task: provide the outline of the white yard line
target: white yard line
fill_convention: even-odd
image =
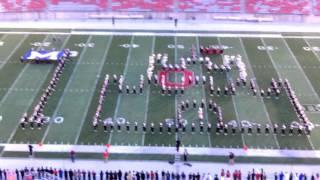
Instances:
[[[283,41],[286,47],[290,53],[292,57],[297,65],[297,67],[298,65],[300,70],[301,68],[302,73],[305,78],[306,81],[310,87],[311,91],[313,91],[314,95],[314,97],[316,97],[318,101],[319,102],[320,102],[318,94],[316,93],[311,83],[307,77],[305,73],[300,65],[298,61],[289,47],[286,41],[282,38],[281,38]],[[314,144],[313,144],[311,139],[310,136],[306,135],[308,136],[306,136],[310,144],[312,149],[314,150],[315,149]],[[278,68],[275,65],[273,61],[274,61],[272,57],[269,53],[268,51],[267,51],[275,68]],[[265,43],[263,39],[262,40],[262,41],[265,46]],[[277,72],[279,77],[280,77],[280,75],[277,70]]]
[[[81,133],[81,131],[83,127],[86,117],[87,114],[89,110],[90,103],[94,95],[94,93],[97,88],[98,88],[97,86],[99,79],[100,78],[96,78],[95,82],[93,87],[94,87],[95,90],[92,91],[91,90],[90,99],[88,102],[84,112],[82,116],[82,118],[81,123],[77,132],[76,138],[74,142],[74,144],[77,144]],[[110,36],[107,46],[107,47],[104,54],[102,58],[103,60],[100,64],[97,74],[98,75],[100,75],[104,66],[105,60],[106,62],[106,57],[109,51],[110,45],[112,41],[113,37],[114,36]],[[104,77],[105,77],[105,75],[101,76]],[[102,46],[101,48],[103,48]]]
[[[245,57],[248,61],[248,67],[252,73],[255,79],[256,79],[255,74],[251,66],[246,50],[245,51],[244,45],[241,38],[239,38],[240,43],[242,48],[242,52],[244,53]],[[268,120],[270,124],[270,125],[274,125],[273,124],[271,120],[270,116],[265,105],[264,99],[262,97],[258,95],[257,97],[259,98],[263,106],[264,111]],[[271,135],[273,136],[278,149],[280,148],[280,145],[278,140],[275,134]],[[259,89],[259,86],[256,82],[257,89]]]
[[[204,108],[205,108],[205,119],[206,119],[208,124],[210,123],[208,117],[208,109],[207,102]],[[200,54],[199,50],[200,48],[199,42],[199,38],[198,36],[194,37],[196,38],[196,44],[197,54]],[[205,100],[205,103],[207,99],[204,85],[201,85],[202,89],[202,93]],[[210,138],[210,134],[209,132],[207,136],[208,136],[209,147],[212,147],[211,136]],[[200,65],[201,77],[203,76],[203,70],[202,65]]]
[[[10,136],[7,141],[8,143],[11,142],[11,141],[13,137],[16,133],[17,129],[19,128],[19,124],[17,124],[15,128],[10,135]],[[23,112],[26,112],[30,107],[32,104],[32,102],[36,99],[32,98],[31,98]],[[44,81],[39,84],[43,84],[46,79],[52,68],[50,68],[48,72],[45,74],[43,74],[43,76],[47,77],[43,79],[43,80]],[[70,34],[68,37],[60,49],[62,49],[64,47],[70,36]],[[41,89],[42,88],[38,88],[34,91],[36,91],[35,95],[39,94],[38,93]],[[43,41],[44,43],[46,39],[48,39],[49,36],[45,37],[47,38]]]
[[[28,64],[24,66],[22,70],[19,74],[18,76],[14,81],[11,86],[8,90],[8,91],[3,97],[0,102],[0,108],[5,100],[6,102],[6,100],[13,89],[13,87],[15,87],[17,83],[21,78],[24,73],[30,65],[30,63],[28,63]]]
[[[11,141],[13,137],[16,133],[19,127],[19,124],[17,124],[13,131],[11,133],[7,141],[8,143],[11,142]],[[34,99],[30,99],[30,101],[29,101],[27,106],[26,107],[23,111],[24,112],[26,112],[30,106],[31,106],[33,101],[34,101]],[[42,88],[39,88],[34,91],[36,91],[36,95],[38,94],[41,89]],[[51,71],[51,67],[50,70],[50,71],[49,70],[45,76],[47,77],[49,73]],[[47,40],[49,36],[45,36],[47,37],[43,40],[44,43],[46,39]],[[2,152],[0,156],[2,156],[3,152]],[[61,47],[62,48],[63,48],[65,44]],[[44,81],[47,79],[45,78],[43,81]],[[45,83],[43,82],[41,83],[39,84],[41,84]],[[39,46],[38,50],[40,48]]]
[[[56,116],[61,105],[64,99],[64,96],[68,93],[66,93],[69,88],[70,85],[74,77],[74,73],[79,65],[79,61],[80,63],[83,59],[84,54],[86,53],[87,47],[84,47],[82,51],[80,56],[76,62],[77,62],[69,79],[66,86],[63,91],[63,93],[59,100],[58,104],[52,116],[53,117],[55,117]],[[43,143],[47,136],[51,127],[52,122],[51,120],[47,127],[45,132],[41,140],[41,143]],[[89,37],[86,42],[87,43],[91,42],[92,36],[89,36]]]
[[[239,124],[240,126],[241,124],[241,122],[237,108],[237,106],[235,102],[234,96],[233,95],[231,96],[233,105],[235,112],[237,120]],[[241,137],[243,146],[247,145],[246,144],[245,138],[243,133],[241,133]],[[221,43],[220,38],[217,38],[218,40],[219,45],[221,45]],[[229,76],[227,72],[226,71],[226,76],[228,82],[228,80]],[[220,55],[222,59],[224,58],[222,57],[224,56]]]
[[[282,77],[280,73],[279,74],[279,70],[274,62],[274,60],[272,56],[268,50],[266,50],[267,53],[271,61],[271,62],[275,69],[278,76],[278,77],[285,78],[283,77]],[[307,138],[313,150],[314,149],[315,149],[313,144],[312,141],[311,141],[309,136],[307,136]],[[261,38],[261,42],[262,42],[265,47],[266,45],[266,44],[263,38]]]
[[[125,82],[127,72],[128,70],[129,62],[131,58],[132,45],[134,40],[134,36],[131,37],[130,45],[130,49],[129,49],[126,61],[126,63],[123,74],[124,80]],[[116,118],[118,114],[119,106],[122,98],[122,94],[119,94],[117,100],[116,106],[113,119],[117,119]],[[113,136],[113,132],[110,132],[109,138],[108,140],[108,144],[111,144],[112,136]]]
[[[147,125],[147,119],[148,121],[147,117],[149,109],[149,102],[150,90],[150,86],[149,84],[146,88],[146,103],[145,101],[146,105],[144,117],[144,121]],[[152,53],[151,51],[152,54],[156,52],[154,52],[155,46],[155,41],[156,37],[154,36],[152,40],[152,51],[151,49]],[[144,145],[145,141],[145,135],[147,134],[143,133],[142,141],[142,145]]]
[[[320,103],[320,99],[319,96],[315,90],[309,79],[306,75],[300,64],[294,55],[292,51],[286,41],[282,38],[281,38],[283,41],[290,54],[295,62],[297,66],[300,70],[309,86],[310,89],[313,93],[315,98],[316,96],[318,103]],[[319,60],[319,56],[318,58],[317,53],[312,50],[313,54],[314,53],[318,60]],[[305,42],[311,47],[312,47],[306,40]]]
[[[175,46],[174,53],[174,64],[177,63],[178,56],[177,41],[177,36],[174,36],[174,42]],[[177,121],[177,110],[178,106],[177,104],[178,100],[177,99],[177,95],[173,95],[175,96],[175,103],[174,101],[175,107],[174,106],[175,116],[175,125],[180,124]],[[175,134],[176,142],[179,138],[179,132],[176,132]],[[177,83],[177,76],[175,72],[175,80]]]
[[[21,78],[24,73],[30,65],[30,63],[28,63],[28,64],[24,66],[22,70],[17,77],[11,86],[8,90],[4,97],[1,99],[0,103],[0,107],[1,107],[8,97],[11,93],[13,89]],[[47,35],[43,40],[43,43],[48,37]],[[40,48],[39,46],[38,50]]]
[[[4,61],[1,61],[0,66],[0,70],[2,69],[4,65],[8,63],[9,60],[16,51],[22,44],[26,39],[28,36],[29,35],[24,35],[23,39],[22,37],[21,39],[17,44],[13,50],[12,49],[10,53]]]

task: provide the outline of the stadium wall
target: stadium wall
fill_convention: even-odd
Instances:
[[[177,13],[171,12],[107,12],[91,11],[83,12],[75,11],[69,12],[47,11],[45,12],[12,12],[0,13],[0,19],[3,21],[10,21],[14,20],[19,21],[29,20],[33,21],[50,20],[77,20],[81,21],[88,20],[109,20],[113,17],[117,19],[133,19],[154,20],[152,19],[171,20],[178,18],[179,20],[212,21],[218,21],[241,22],[283,22],[306,23],[310,23],[308,22],[316,23],[320,22],[318,17],[302,15],[282,15],[260,14],[249,14],[227,13],[191,13],[181,12]]]

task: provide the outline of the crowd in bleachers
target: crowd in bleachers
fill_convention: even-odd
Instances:
[[[306,15],[311,13],[311,1],[307,0],[256,0],[247,0],[246,5],[246,12],[249,13],[254,13],[275,14],[304,14]]]
[[[27,0],[0,0],[0,12],[23,12],[46,11],[76,11],[80,10],[93,11],[122,11],[145,12],[190,12],[213,13],[221,12],[228,13],[238,13],[261,14],[285,14],[320,15],[320,0],[160,0],[108,0],[41,0],[33,1]]]
[[[107,170],[103,171],[86,170],[80,169],[66,169],[47,167],[43,167],[39,168],[28,168],[11,170],[7,169],[0,169],[0,180],[15,179],[20,180],[24,179],[28,180],[37,179],[62,179],[71,180],[75,179],[82,180],[98,180],[96,179],[105,180],[172,180],[238,180],[244,179],[251,180],[263,180],[267,179],[282,180],[308,180],[306,179],[315,180],[319,180],[320,178],[319,173],[311,174],[308,175],[302,172],[277,172],[271,175],[267,176],[266,172],[262,169],[257,170],[253,169],[246,173],[242,173],[241,170],[237,170],[231,171],[222,169],[219,174],[194,172],[195,173],[186,173],[182,172],[178,173],[161,170],[149,171],[124,171],[120,170],[116,171]]]

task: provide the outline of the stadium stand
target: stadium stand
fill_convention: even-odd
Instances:
[[[314,11],[314,15],[320,15],[320,4],[319,0],[311,1],[313,0],[161,0],[163,1],[155,0],[39,0],[35,1],[25,0],[0,0],[0,12],[30,12],[53,11],[103,11],[107,12],[111,10],[121,12],[125,11],[138,12],[180,12],[215,13],[241,13],[245,12],[251,14],[277,14],[300,15],[309,15],[313,13],[312,8]]]
[[[215,1],[208,0],[201,0],[203,1],[195,0],[180,0],[178,5],[179,11],[188,12],[203,12],[201,13],[208,12],[221,12],[236,13],[240,13],[241,9],[240,2],[240,0],[213,0]]]
[[[105,10],[108,6],[108,1],[104,0],[51,0],[48,6],[48,10],[53,11],[79,11],[79,10],[83,11],[84,9],[87,11],[92,11]]]
[[[165,12],[170,12],[174,11],[174,0],[162,0],[164,1],[150,0],[147,1],[143,0],[112,0],[112,10],[115,11],[146,11]]]
[[[311,5],[309,0],[247,0],[246,3],[246,12],[249,13],[253,13],[258,14],[256,13],[271,14],[296,14],[309,15],[311,12]]]
[[[14,12],[33,11],[44,11],[47,7],[46,1],[44,0],[31,1],[19,0],[14,0],[16,1],[10,0],[1,0],[0,3],[0,12]]]
[[[320,0],[315,0],[313,4],[313,14],[317,16],[319,16],[320,14]]]

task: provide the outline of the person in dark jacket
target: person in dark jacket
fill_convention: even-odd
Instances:
[[[122,180],[122,171],[120,169],[118,172],[118,179],[121,180]]]
[[[105,179],[108,180],[109,176],[109,172],[107,171],[105,171]]]
[[[158,171],[155,171],[155,180],[159,180],[159,175]]]
[[[92,171],[92,174],[93,180],[96,180],[96,172],[94,171]]]
[[[141,176],[141,180],[145,180],[146,176],[145,178],[145,174],[142,170],[140,174]]]
[[[100,172],[100,180],[103,180],[103,174],[104,174],[102,170]]]

